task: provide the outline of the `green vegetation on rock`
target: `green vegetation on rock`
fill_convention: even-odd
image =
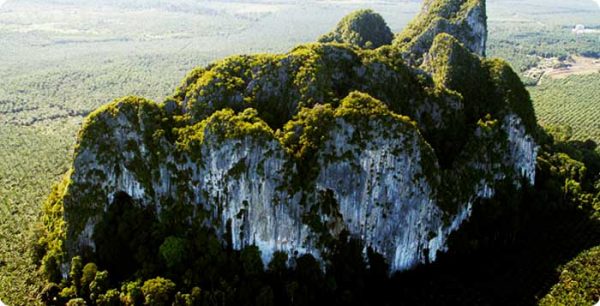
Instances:
[[[333,17],[338,18],[341,11],[357,7],[354,2],[322,1],[266,4],[273,12],[230,14],[238,8],[235,4],[218,11],[202,8],[215,3],[179,1],[181,6],[135,1],[125,4],[112,1],[79,1],[68,6],[78,9],[78,14],[62,14],[65,1],[9,1],[2,7],[3,23],[0,35],[7,43],[3,45],[0,93],[0,178],[0,300],[9,305],[34,305],[40,303],[38,295],[44,287],[42,276],[36,271],[38,262],[29,258],[31,234],[41,206],[55,182],[60,181],[71,165],[72,150],[82,119],[95,108],[117,97],[134,94],[159,101],[171,94],[183,76],[194,67],[234,53],[282,52],[331,29]],[[600,12],[593,1],[571,2],[567,5],[557,0],[528,0],[519,2],[488,1],[490,32],[488,55],[506,59],[520,76],[528,69],[550,57],[565,59],[574,54],[597,56],[598,40],[595,34],[575,35],[571,32],[575,20],[590,29],[597,29]],[[543,80],[539,89],[556,87],[554,91],[535,92],[538,87],[530,87],[540,122],[547,127],[555,123],[572,125],[574,138],[585,143],[588,133],[596,133],[595,125],[579,118],[596,118],[588,106],[595,105],[594,81]],[[368,4],[387,17],[391,29],[400,29],[420,6],[415,2],[372,2]],[[407,96],[403,91],[395,99],[383,98],[408,83],[407,79],[401,79],[389,86],[382,82],[370,91],[369,95],[384,101],[398,101]],[[437,133],[433,136],[421,130],[437,152],[459,152],[448,145],[436,145],[445,142],[454,143],[456,138]],[[382,56],[394,52],[385,46],[372,53],[376,61],[401,61]],[[164,107],[168,113],[186,97],[183,89]],[[182,86],[186,88],[205,72],[203,67],[194,70]],[[177,124],[168,124],[168,129],[190,119],[177,113]],[[562,105],[577,105],[577,111],[564,111]],[[503,268],[502,273],[490,274],[489,280],[505,275]],[[99,12],[93,10],[105,2],[111,2]],[[444,120],[454,125],[456,121],[445,115]],[[428,296],[441,296],[439,291],[432,290]],[[536,84],[538,80],[525,78],[529,84]],[[425,122],[417,116],[409,115],[416,121]],[[102,23],[102,31],[92,31]],[[47,287],[51,291],[59,287],[55,285]],[[180,181],[185,181],[188,176],[182,174]],[[499,256],[487,262],[496,263]],[[105,20],[117,21],[106,25]],[[407,91],[412,94],[418,86]],[[290,285],[290,291],[298,286]],[[61,15],[56,24],[57,13]]]
[[[393,44],[400,49],[410,61],[419,62],[419,59],[428,49],[437,35],[443,33],[447,33],[459,39],[470,51],[485,57],[485,48],[487,37],[487,19],[485,5],[485,0],[426,0],[423,5],[420,14],[400,33],[396,37]]]
[[[370,11],[357,12],[342,21],[328,42],[301,45],[285,55],[237,55],[191,71],[171,97],[160,103],[132,96],[113,101],[88,116],[79,135],[72,169],[47,201],[38,243],[41,266],[51,284],[47,285],[43,299],[75,304],[147,303],[156,305],[202,303],[223,304],[311,304],[321,298],[333,304],[366,300],[362,292],[389,280],[385,260],[341,229],[342,219],[333,191],[304,196],[320,169],[315,160],[326,149],[322,145],[344,126],[351,127],[351,145],[360,148],[341,156],[327,155],[329,159],[348,159],[376,138],[391,139],[402,136],[413,139],[423,164],[418,178],[425,176],[434,191],[430,202],[447,217],[456,214],[460,206],[477,198],[478,188],[510,188],[500,184],[530,187],[519,182],[523,173],[507,165],[508,136],[502,125],[508,115],[516,115],[529,135],[537,136],[536,118],[526,89],[506,62],[478,57],[472,46],[485,41],[485,37],[470,37],[469,30],[485,36],[485,20],[477,10],[485,10],[485,1],[427,1],[424,10],[438,16],[424,21],[433,32],[413,34],[414,24],[405,35],[417,37],[425,59],[421,67],[402,53],[413,40],[405,40],[391,47],[375,42],[377,35],[354,28],[354,24],[375,23],[382,34],[389,30],[380,16]],[[203,189],[196,173],[205,154],[227,142],[237,150],[249,141],[258,148],[267,143],[283,148],[279,157],[285,166],[275,166],[300,185],[287,198],[301,197],[298,222],[318,233],[323,258],[295,254],[288,259],[296,266],[289,270],[279,255],[266,273],[258,246],[244,245],[236,251],[232,247],[230,222],[226,230],[215,227],[232,221],[220,218],[227,205],[220,197],[232,191],[229,184],[211,196]],[[589,186],[582,186],[587,177],[585,165],[564,153],[556,153],[550,163],[563,163],[566,175],[577,173],[561,187],[568,196],[591,194]],[[225,178],[247,179],[249,161],[245,156],[226,169]],[[243,209],[236,215],[241,221],[253,203],[244,200]],[[123,190],[110,190],[116,180]],[[276,192],[285,193],[286,186],[275,186]],[[447,34],[436,33],[443,28],[454,30]],[[427,239],[433,239],[437,233],[430,232]],[[481,22],[470,30],[473,21]],[[70,263],[71,273],[64,275]],[[372,284],[360,283],[371,278]],[[326,264],[325,273],[319,263]]]
[[[385,45],[390,45],[393,39],[393,34],[387,25],[384,19],[380,15],[369,9],[358,10],[348,15],[341,20],[333,31],[320,37],[317,41],[325,43],[331,42],[346,43],[360,48],[375,49]]]
[[[583,252],[565,266],[560,274],[560,280],[558,284],[554,286],[548,294],[540,301],[540,305],[591,305],[600,300],[600,245],[587,251]]]
[[[273,131],[258,115],[257,111],[251,108],[247,108],[243,112],[236,114],[232,109],[226,109],[215,112],[211,116],[197,124],[186,127],[178,130],[178,146],[192,154],[196,154],[200,153],[200,147],[204,141],[213,141],[221,143],[229,139],[240,139],[246,136],[252,136],[258,139],[266,139],[273,138]]]
[[[80,248],[90,239],[98,244],[86,257],[108,267],[117,279],[123,279],[137,271],[153,271],[161,261],[144,262],[143,257],[159,252],[172,259],[173,240],[163,240],[176,234],[168,231],[145,232],[137,227],[113,227],[125,216],[146,227],[168,222],[181,223],[192,209],[182,204],[192,198],[192,170],[179,167],[176,163],[189,161],[201,163],[205,148],[217,147],[231,139],[251,139],[260,145],[272,140],[283,146],[291,157],[289,168],[299,167],[294,180],[303,181],[295,191],[310,189],[310,184],[319,172],[316,158],[325,142],[342,122],[353,127],[352,142],[362,148],[372,138],[392,139],[396,134],[419,138],[419,149],[423,159],[423,173],[435,190],[442,174],[437,172],[438,159],[442,156],[444,167],[454,166],[455,174],[467,171],[472,177],[453,191],[464,195],[440,201],[445,213],[455,213],[454,207],[467,201],[482,177],[495,177],[496,168],[469,172],[471,159],[477,157],[479,138],[485,138],[500,151],[505,148],[498,125],[479,124],[484,117],[502,118],[514,112],[521,117],[530,133],[535,129],[535,117],[527,93],[512,70],[501,61],[481,59],[450,34],[438,34],[431,42],[423,41],[428,50],[424,66],[431,76],[408,64],[389,46],[376,50],[360,50],[346,45],[317,43],[299,46],[285,55],[237,55],[192,71],[173,95],[160,104],[139,97],[126,97],[107,104],[89,115],[78,137],[73,167],[63,198],[64,216],[54,216],[66,220],[65,244],[53,258],[87,251]],[[435,2],[432,12],[450,20],[464,18],[479,1],[463,4]],[[374,18],[385,27],[380,17],[369,11],[359,11],[343,20],[340,24],[351,29]],[[122,190],[107,190],[103,182],[123,175],[127,178],[123,187],[137,194],[135,200]],[[165,179],[177,189],[177,196],[159,195],[156,190]],[[237,178],[246,168],[245,160],[240,160],[227,173]],[[486,164],[502,163],[501,154],[486,154],[479,162]],[[114,266],[121,249],[130,255]],[[207,210],[221,211],[223,204],[218,200],[215,207]],[[521,174],[509,172],[503,174],[517,177]],[[202,211],[198,221],[204,222]],[[161,213],[152,208],[159,205]],[[458,15],[450,16],[449,10]],[[226,220],[214,220],[217,224]]]

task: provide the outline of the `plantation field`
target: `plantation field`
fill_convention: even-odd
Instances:
[[[39,213],[39,205],[48,193],[47,187],[68,169],[68,158],[77,124],[72,121],[56,121],[43,126],[20,127],[7,125],[0,126],[0,172],[0,298],[9,305],[28,305],[35,304],[35,293],[38,289],[40,281],[29,255],[31,236],[31,227],[35,218]]]
[[[586,75],[572,75],[565,78],[556,79],[552,79],[548,77],[543,80],[540,85],[530,88],[530,92],[532,97],[539,122],[543,125],[549,125],[568,126],[572,127],[573,139],[582,140],[593,139],[596,143],[600,143],[600,104],[600,73],[595,73]]]
[[[596,30],[600,28],[600,9],[597,4],[592,1],[554,1],[534,0],[520,1],[506,0],[495,1],[488,1],[488,17],[489,29],[488,56],[503,58],[509,61],[515,70],[520,73],[524,82],[531,85],[537,84],[538,78],[525,76],[525,72],[545,62],[546,58],[559,58],[563,60],[572,55],[581,55],[589,57],[600,57],[600,32],[577,35],[572,32],[573,28],[579,24],[583,25],[588,29]]]
[[[166,1],[74,0],[0,0],[0,300],[10,305],[31,305],[37,303],[36,296],[41,283],[29,256],[31,238],[40,205],[52,186],[67,169],[76,133],[84,117],[98,106],[124,95],[140,95],[159,101],[174,90],[187,71],[228,55],[242,53],[285,52],[298,44],[313,41],[333,28],[339,19],[355,9],[369,7],[382,14],[394,32],[399,32],[420,8],[420,1],[245,1],[194,1],[190,0]],[[593,1],[523,0],[488,0],[489,29],[490,35],[488,55],[507,59],[528,83],[536,84],[537,80],[523,75],[527,70],[537,65],[546,57],[565,57],[572,54],[600,55],[599,34],[574,36],[570,29],[576,24],[583,24],[592,29],[600,29],[600,9]],[[543,124],[571,124],[578,139],[591,137],[600,142],[600,127],[594,119],[600,114],[600,78],[598,74],[543,81],[541,86],[530,88],[540,120]]]

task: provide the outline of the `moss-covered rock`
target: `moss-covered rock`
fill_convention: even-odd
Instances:
[[[343,18],[337,25],[333,31],[320,37],[317,41],[325,43],[331,42],[346,43],[361,48],[372,49],[391,44],[393,39],[393,35],[382,16],[369,9],[355,11]]]
[[[284,55],[237,55],[191,71],[171,97],[159,104],[136,96],[117,99],[89,115],[79,134],[71,171],[46,202],[40,253],[46,253],[42,263],[50,279],[57,283],[75,254],[88,259],[104,254],[108,240],[98,238],[128,221],[112,216],[111,212],[132,211],[151,216],[149,242],[135,241],[147,252],[158,254],[166,237],[178,237],[193,225],[199,225],[212,235],[210,241],[240,250],[256,244],[266,263],[275,251],[283,251],[292,257],[309,253],[320,259],[343,232],[362,240],[364,247],[380,252],[396,271],[436,259],[437,252],[445,250],[448,235],[470,216],[472,202],[492,195],[499,181],[509,181],[518,186],[524,178],[533,183],[537,150],[534,137],[536,126],[532,103],[519,79],[504,61],[481,58],[486,43],[484,1],[426,0],[421,17],[396,38],[396,44],[369,49],[387,43],[387,28],[379,16],[369,11],[358,12],[344,19],[327,43],[313,43],[297,47]],[[368,32],[364,25],[377,25]],[[120,241],[132,240],[126,234]]]
[[[485,56],[485,50],[487,38],[487,26],[486,5],[485,0],[426,0],[423,4],[422,9],[418,16],[400,33],[396,37],[394,41],[394,45],[401,50],[405,58],[411,62],[420,63],[424,54],[428,51],[437,35],[441,33],[447,33],[453,36],[461,42],[469,51],[481,56]]]

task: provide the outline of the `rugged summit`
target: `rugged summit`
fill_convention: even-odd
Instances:
[[[485,52],[487,39],[487,18],[486,14],[485,1],[479,0],[425,0],[420,13],[394,40],[394,44],[403,52],[404,56],[409,62],[413,61],[418,62],[421,57],[427,52],[436,36],[441,33],[447,33],[453,36],[461,42],[469,51],[481,56],[485,56]]]
[[[93,259],[106,248],[97,232],[107,224],[107,215],[126,198],[155,218],[157,223],[180,226],[197,222],[212,230],[222,243],[237,250],[249,245],[258,245],[265,262],[277,251],[284,251],[292,257],[308,253],[322,259],[332,241],[348,234],[384,257],[394,272],[436,260],[437,253],[445,251],[447,239],[470,215],[475,200],[492,197],[500,181],[517,185],[534,182],[537,148],[534,138],[537,123],[527,91],[511,68],[501,60],[485,58],[486,21],[484,0],[427,0],[419,17],[390,44],[371,50],[333,43],[316,43],[300,46],[285,55],[234,56],[191,72],[172,96],[160,104],[138,97],[126,97],[107,104],[88,116],[80,132],[71,170],[46,203],[47,218],[61,222],[47,222],[45,269],[66,269],[70,258],[78,253]]]
[[[318,41],[324,43],[332,42],[347,43],[358,47],[371,49],[381,47],[381,46],[391,44],[394,36],[382,16],[368,9],[366,10],[358,10],[345,17],[341,20],[333,31],[320,37]]]

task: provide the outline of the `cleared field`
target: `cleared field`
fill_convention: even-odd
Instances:
[[[524,76],[538,80],[537,85],[541,84],[545,78],[556,79],[566,78],[571,75],[583,75],[596,73],[600,73],[600,59],[574,55],[562,59],[557,57],[549,58],[541,58],[537,66],[530,69],[524,72]]]
[[[552,69],[546,73],[547,76],[554,79],[558,79],[565,78],[571,75],[580,75],[591,74],[600,72],[600,59],[591,58],[576,56],[571,60],[566,61],[565,66]]]

